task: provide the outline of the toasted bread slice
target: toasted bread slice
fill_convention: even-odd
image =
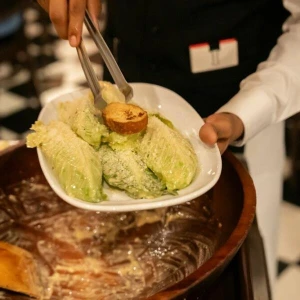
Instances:
[[[109,104],[103,109],[102,114],[104,122],[112,131],[122,134],[130,134],[137,133],[143,130],[147,127],[148,121],[148,116],[147,112],[140,107],[136,105],[117,102],[114,102]]]
[[[2,288],[16,292],[22,293],[39,299],[41,298],[41,287],[39,279],[35,262],[31,254],[27,251],[19,247],[0,241],[0,288]]]

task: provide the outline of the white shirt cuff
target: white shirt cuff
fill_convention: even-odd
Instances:
[[[231,145],[236,146],[242,146],[250,139],[262,130],[272,123],[273,117],[274,108],[273,107],[274,103],[271,98],[264,89],[256,88],[248,89],[241,90],[228,102],[217,111],[217,113],[224,112],[231,113],[237,115],[242,121],[244,125],[244,133],[243,138],[239,140],[232,143]]]

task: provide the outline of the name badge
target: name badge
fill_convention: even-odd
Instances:
[[[194,44],[189,46],[190,65],[192,73],[197,73],[215,70],[236,66],[238,65],[238,43],[236,39],[233,38],[221,40],[215,45],[207,43]]]

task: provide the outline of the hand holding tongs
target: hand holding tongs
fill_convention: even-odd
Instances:
[[[103,38],[101,34],[94,24],[89,14],[88,10],[86,10],[85,15],[84,22],[98,49],[108,69],[120,91],[124,94],[126,101],[129,101],[133,96],[133,91],[131,87],[125,79],[111,52],[108,47]],[[76,49],[85,75],[90,88],[94,96],[95,107],[96,105],[100,110],[106,106],[106,102],[102,99],[101,94],[101,88],[97,77],[92,67],[92,65],[85,48],[83,40],[81,40],[80,44]]]

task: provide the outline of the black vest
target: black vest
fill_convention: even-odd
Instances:
[[[282,0],[147,0],[107,0],[108,10],[108,20],[105,34],[105,38],[116,57],[120,67],[128,81],[154,83],[173,90],[182,96],[204,117],[212,113],[231,98],[238,91],[240,81],[255,71],[258,64],[267,58],[278,37],[281,33],[282,25],[288,15],[282,4]],[[238,41],[239,65],[234,67],[194,74],[190,72],[189,45],[204,42],[214,43],[226,38],[234,38]],[[113,81],[105,68],[104,79]]]

